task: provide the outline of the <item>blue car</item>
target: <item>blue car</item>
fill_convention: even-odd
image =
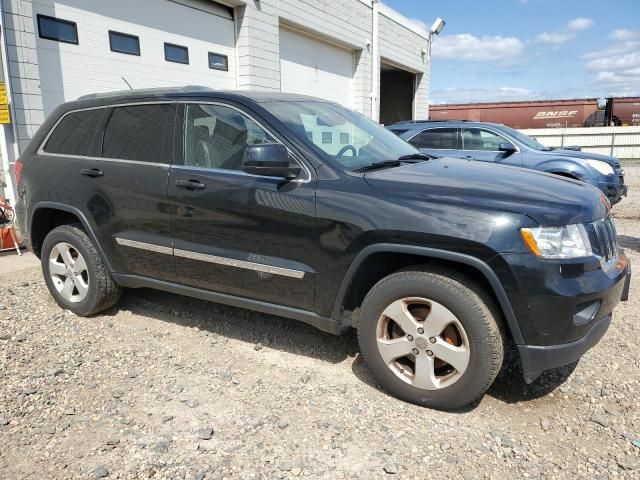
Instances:
[[[387,128],[425,153],[438,157],[455,157],[472,160],[490,162],[539,170],[582,181],[592,185],[602,190],[612,204],[618,203],[627,193],[627,187],[624,183],[624,172],[618,159],[608,156],[583,152],[578,149],[561,149],[546,147],[532,138],[512,128],[499,124],[461,121],[412,121],[394,124]]]

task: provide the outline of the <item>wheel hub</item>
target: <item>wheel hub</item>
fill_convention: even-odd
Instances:
[[[378,320],[377,331],[377,344],[380,355],[387,366],[398,378],[415,387],[427,390],[435,390],[445,388],[460,380],[469,365],[470,357],[470,344],[462,323],[450,310],[440,303],[425,298],[408,297],[395,301],[386,308]]]
[[[53,247],[49,256],[49,272],[51,280],[58,294],[65,300],[72,303],[77,303],[83,301],[87,294],[89,289],[89,275],[86,261],[77,249],[71,244],[64,242],[60,242]]]

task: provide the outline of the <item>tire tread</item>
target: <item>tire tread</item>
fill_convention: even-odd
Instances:
[[[468,304],[476,311],[475,319],[482,322],[483,329],[488,333],[485,340],[491,353],[489,360],[489,367],[482,384],[474,392],[470,392],[463,398],[449,400],[446,404],[427,400],[421,401],[415,401],[402,395],[397,395],[402,399],[423,405],[445,410],[456,410],[477,402],[482,398],[497,376],[501,369],[505,350],[505,336],[501,321],[501,314],[490,297],[484,289],[471,279],[452,269],[426,266],[415,266],[394,273],[377,282],[368,293],[362,303],[363,309],[371,299],[380,295],[393,283],[399,282],[416,283],[428,281],[440,284],[446,288],[455,291],[464,298]],[[361,354],[367,365],[372,365],[367,352],[362,346],[365,342],[364,329],[358,328],[357,334]]]
[[[44,245],[47,245],[47,238],[57,233],[65,233],[71,235],[88,253],[91,258],[85,260],[90,263],[94,270],[96,287],[97,301],[89,310],[77,314],[81,316],[91,316],[114,306],[120,299],[122,292],[122,288],[118,285],[114,281],[103,262],[95,246],[80,224],[70,224],[57,227],[50,232],[45,239]],[[46,258],[43,248],[43,252],[42,259]]]

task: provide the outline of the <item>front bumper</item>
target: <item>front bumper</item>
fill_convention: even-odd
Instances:
[[[621,201],[624,196],[627,196],[628,190],[628,186],[621,183],[602,182],[597,184],[598,188],[602,191],[612,204],[615,204]]]
[[[520,345],[517,346],[521,361],[524,379],[526,383],[531,383],[537,379],[544,371],[570,364],[577,361],[591,348],[597,344],[606,332],[611,322],[611,314],[597,321],[585,336],[573,342],[559,345],[542,346]]]
[[[598,343],[609,327],[614,307],[621,301],[627,300],[630,286],[631,266],[623,251],[620,251],[617,263],[609,272],[589,264],[560,264],[556,262],[543,262],[528,255],[513,255],[508,257],[515,284],[507,285],[509,295],[525,343],[517,345],[526,382],[531,383],[546,370],[563,366],[579,360],[584,353]]]

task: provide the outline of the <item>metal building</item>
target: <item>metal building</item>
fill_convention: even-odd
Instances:
[[[382,123],[422,117],[428,108],[429,74],[427,29],[374,0],[167,0],[0,0],[2,12],[2,73],[7,86],[11,123],[0,128],[0,152],[3,158],[5,195],[13,200],[13,180],[6,173],[43,120],[58,104],[91,93],[136,88],[183,85],[203,85],[218,89],[247,89],[292,92],[322,97],[353,108]]]

